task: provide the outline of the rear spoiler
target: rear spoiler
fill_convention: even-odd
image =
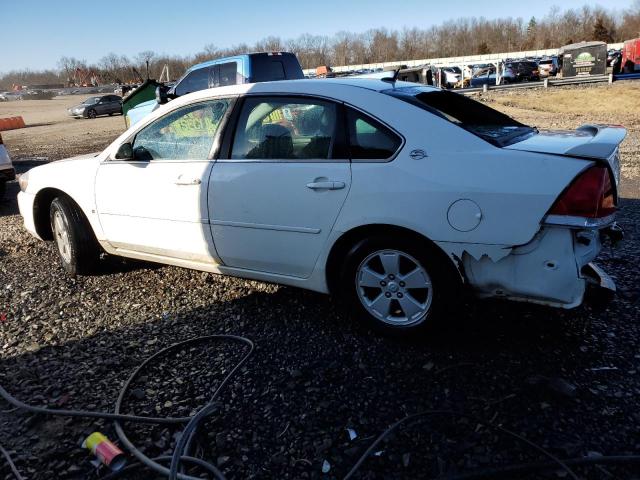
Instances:
[[[627,132],[625,128],[619,125],[589,124],[584,124],[576,130],[589,133],[593,136],[592,140],[572,148],[565,152],[565,155],[589,158],[594,158],[608,160],[615,152],[619,145],[624,139]]]
[[[605,161],[610,169],[614,179],[616,190],[619,189],[621,170],[619,152],[619,144],[623,141],[626,136],[627,132],[625,128],[619,125],[591,124],[584,124],[576,130],[590,133],[593,137],[591,141],[585,143],[569,149],[565,154],[566,155]]]

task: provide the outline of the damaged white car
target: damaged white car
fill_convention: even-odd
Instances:
[[[481,297],[500,297],[566,308],[581,305],[588,280],[612,285],[604,273],[591,264],[600,251],[603,236],[621,236],[614,221],[619,177],[619,144],[627,133],[620,126],[586,125],[575,131],[541,132],[462,95],[409,83],[364,79],[286,81],[231,86],[197,92],[170,102],[124,133],[102,153],[36,167],[20,178],[19,206],[27,230],[42,240],[55,240],[64,269],[72,275],[85,273],[96,267],[100,252],[305,288],[339,296],[357,317],[386,332],[411,333],[427,326],[452,303],[463,285]]]

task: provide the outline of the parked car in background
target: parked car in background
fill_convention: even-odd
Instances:
[[[96,267],[101,252],[299,287],[339,296],[356,318],[386,332],[413,335],[459,302],[462,286],[480,297],[497,297],[565,308],[581,305],[587,283],[612,281],[591,263],[601,250],[601,239],[614,233],[620,169],[618,146],[627,132],[620,126],[586,125],[576,131],[542,132],[463,95],[414,83],[355,78],[248,83],[211,89],[183,96],[156,110],[151,116],[125,132],[101,153],[36,167],[20,177],[19,207],[26,229],[38,238],[54,241],[63,267],[69,275],[88,273]]]
[[[0,201],[2,201],[4,197],[6,190],[6,184],[7,182],[15,180],[15,171],[8,153],[3,143],[2,136],[0,132]]]
[[[87,99],[82,103],[68,109],[68,114],[75,118],[95,118],[101,115],[105,115],[122,114],[122,97],[115,95],[105,95],[101,96],[91,97]]]
[[[536,81],[540,79],[540,76],[537,62],[533,61],[509,61],[505,63],[506,68],[510,68],[515,77],[515,81]]]
[[[462,72],[460,68],[456,66],[452,67],[446,67],[442,69],[443,77],[443,88],[452,88],[457,85],[460,81],[462,77]]]
[[[127,112],[126,122],[128,126],[133,125],[153,111],[160,105],[168,101],[193,92],[209,88],[238,84],[282,80],[304,79],[303,71],[295,54],[287,52],[261,52],[222,58],[206,62],[192,66],[176,83],[172,88],[164,90],[160,87],[156,100],[141,103]]]
[[[541,77],[556,76],[559,68],[558,59],[556,56],[548,58],[544,58],[539,61],[538,66],[539,76]]]
[[[618,59],[621,57],[622,53],[620,49],[610,49],[607,51],[606,66],[609,67],[613,67],[614,60]]]
[[[490,67],[484,68],[476,71],[470,81],[470,87],[480,87],[483,85],[496,85],[497,78],[495,65]],[[513,83],[517,81],[516,76],[512,68],[505,66],[503,71],[502,80],[502,84]]]

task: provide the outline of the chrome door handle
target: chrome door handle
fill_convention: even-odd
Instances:
[[[176,185],[182,186],[186,186],[193,185],[191,186],[199,185],[201,184],[201,180],[197,178],[189,179],[185,179],[181,176],[180,175],[174,183]]]
[[[321,181],[317,182],[306,183],[307,188],[315,190],[336,190],[341,189],[345,187],[345,183],[337,181]]]

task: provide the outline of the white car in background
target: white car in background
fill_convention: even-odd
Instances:
[[[339,296],[359,318],[384,331],[409,334],[427,326],[456,300],[463,285],[481,297],[500,297],[566,308],[581,305],[587,281],[607,282],[606,275],[590,263],[600,252],[602,235],[618,233],[614,222],[619,178],[618,146],[627,132],[619,126],[586,125],[575,131],[540,132],[463,95],[415,84],[380,80],[343,78],[327,80],[300,80],[230,86],[196,92],[172,101],[124,133],[102,153],[39,166],[21,177],[20,209],[26,229],[39,238],[56,242],[64,270],[74,276],[94,269],[101,250],[116,255],[300,287]]]
[[[15,171],[11,161],[8,153],[3,143],[2,136],[0,132],[0,200],[1,202],[4,198],[6,190],[6,184],[7,182],[15,180]]]

